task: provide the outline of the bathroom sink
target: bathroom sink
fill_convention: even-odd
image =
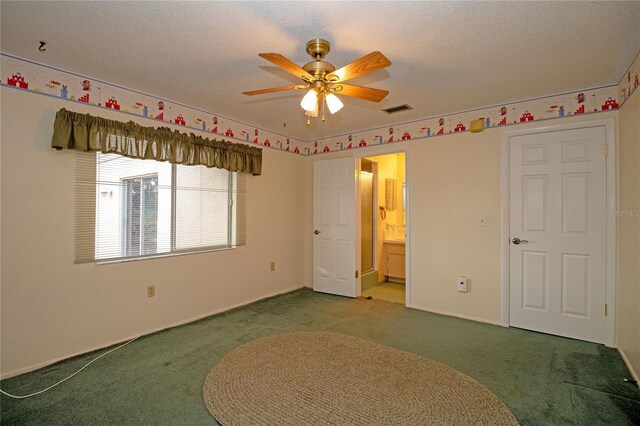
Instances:
[[[384,231],[383,238],[383,243],[400,244],[405,244],[405,234],[406,230],[405,227],[393,227]]]
[[[406,240],[402,239],[403,240],[397,239],[385,239],[384,238],[383,243],[392,244],[399,244],[404,245],[406,242]]]

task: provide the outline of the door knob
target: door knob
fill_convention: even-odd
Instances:
[[[513,244],[518,245],[522,243],[528,243],[528,241],[526,240],[522,240],[516,237],[512,239]]]
[[[318,230],[314,230],[314,234],[316,235],[320,234],[320,231]]]

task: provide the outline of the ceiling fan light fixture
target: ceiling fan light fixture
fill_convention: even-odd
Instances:
[[[304,110],[305,115],[306,115],[310,117],[318,117],[319,113],[319,103],[317,102],[316,101],[315,108],[311,111]]]
[[[337,112],[341,109],[342,109],[344,105],[337,96],[332,93],[331,93],[326,96],[326,99],[327,105],[331,114],[333,114]]]
[[[303,98],[300,104],[305,111],[310,112],[317,111],[318,108],[317,93],[314,89],[311,89]]]

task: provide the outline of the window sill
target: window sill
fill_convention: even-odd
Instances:
[[[98,266],[103,265],[108,265],[112,264],[133,262],[138,261],[160,259],[188,255],[222,251],[233,250],[237,248],[237,246],[225,246],[223,247],[207,248],[191,250],[186,250],[155,254],[151,255],[146,255],[131,257],[114,258],[101,260],[95,260],[93,263]]]

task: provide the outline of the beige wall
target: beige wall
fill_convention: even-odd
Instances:
[[[411,305],[417,308],[498,323],[500,318],[500,145],[502,130],[494,129],[478,134],[467,133],[439,138],[425,143],[415,142],[411,148],[408,175],[410,196],[411,292]],[[461,274],[469,278],[469,293],[458,293],[456,287],[456,280]],[[487,216],[487,227],[479,227],[475,224],[477,215]]]
[[[618,219],[618,307],[617,328],[618,346],[636,375],[640,375],[640,219],[638,215],[640,211],[640,89],[636,91],[619,110],[619,140],[618,144],[619,178],[619,199],[618,204],[621,215]]]
[[[368,148],[307,158],[306,183],[305,254],[305,285],[312,287],[312,238],[312,178],[314,161],[347,156],[373,156],[381,149],[405,150],[407,154],[407,184],[411,204],[407,213],[409,262],[410,298],[411,307],[499,324],[501,320],[501,227],[500,180],[501,158],[500,146],[503,134],[508,131],[617,117],[617,111],[521,125],[513,127],[487,129],[480,134],[463,133]],[[456,279],[460,274],[469,277],[469,293],[459,293],[456,289]],[[475,220],[480,214],[487,217],[487,227],[478,227]]]
[[[3,377],[81,352],[104,346],[146,332],[200,317],[260,298],[298,288],[303,285],[303,242],[300,237],[304,218],[305,162],[303,158],[269,149],[264,150],[263,176],[247,178],[248,203],[247,246],[225,251],[103,265],[74,265],[74,153],[69,151],[57,152],[49,147],[55,112],[62,107],[118,120],[134,120],[149,126],[148,120],[87,106],[2,88],[1,149],[2,214],[1,219],[1,373]],[[150,284],[156,284],[156,297],[147,299],[145,287]],[[276,272],[269,272],[270,261],[276,261]]]

